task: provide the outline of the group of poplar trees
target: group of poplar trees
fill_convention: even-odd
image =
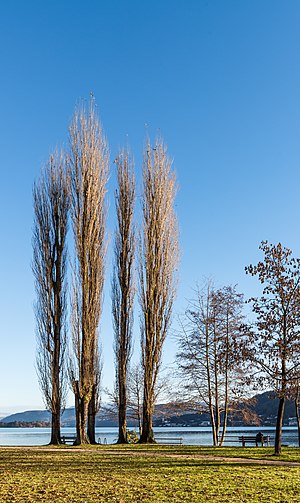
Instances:
[[[52,414],[51,444],[61,443],[60,423],[68,386],[74,391],[76,418],[76,444],[95,443],[96,415],[99,409],[102,363],[99,329],[102,307],[107,247],[106,230],[107,208],[106,197],[109,174],[109,154],[107,142],[91,99],[88,109],[83,104],[77,108],[69,128],[69,148],[64,152],[55,151],[49,158],[33,188],[34,221],[33,234],[33,270],[36,288],[37,371],[46,406]],[[181,392],[186,391],[188,400],[202,405],[210,414],[214,446],[224,443],[229,412],[245,398],[245,391],[251,388],[250,384],[273,390],[279,398],[275,440],[275,453],[280,454],[285,399],[294,399],[300,440],[300,259],[293,258],[290,249],[263,241],[260,246],[265,258],[257,264],[246,267],[246,274],[257,276],[263,287],[262,296],[250,299],[255,317],[254,324],[247,323],[243,314],[244,298],[232,285],[216,289],[210,281],[198,289],[181,320],[177,359],[182,384]],[[136,186],[133,161],[127,149],[122,150],[115,160],[117,188],[115,194],[116,227],[114,237],[114,255],[111,291],[116,380],[115,384],[119,426],[118,443],[128,443],[127,421],[130,387],[135,386],[143,407],[138,406],[140,442],[154,442],[152,420],[159,384],[158,379],[164,342],[169,329],[176,288],[176,275],[178,260],[178,232],[174,204],[177,187],[175,175],[163,141],[158,137],[153,148],[147,139],[144,151],[142,175],[142,201],[140,225],[135,222]],[[130,374],[130,360],[132,355],[134,302],[136,292],[140,304],[141,364]],[[72,244],[72,253],[68,253],[67,242]],[[68,236],[69,225],[73,232]]]
[[[33,270],[36,288],[37,373],[46,405],[52,415],[51,444],[61,443],[60,422],[68,386],[73,389],[75,400],[76,424],[76,444],[95,443],[95,418],[100,406],[100,391],[102,364],[101,346],[99,342],[99,324],[101,315],[105,274],[105,258],[107,251],[106,228],[107,209],[106,196],[109,173],[109,154],[107,142],[95,110],[95,104],[92,98],[87,109],[82,103],[76,110],[69,129],[69,149],[65,152],[56,152],[51,155],[33,189],[34,219],[33,242]],[[143,382],[143,400],[140,442],[154,442],[152,423],[157,380],[161,362],[163,345],[169,328],[176,287],[176,276],[178,257],[178,232],[174,204],[177,188],[176,179],[163,142],[159,137],[152,148],[149,139],[145,146],[143,164],[142,215],[140,232],[134,221],[136,187],[133,160],[125,148],[116,159],[117,187],[115,198],[117,222],[114,239],[114,267],[111,287],[119,429],[118,443],[128,442],[126,421],[128,398],[129,367],[133,344],[132,335],[135,291],[138,291],[141,314],[141,359]],[[71,316],[68,322],[68,278],[71,278]],[[68,255],[67,241],[72,243],[73,253]],[[73,232],[70,240],[67,235],[69,222]],[[68,338],[69,326],[71,334]]]

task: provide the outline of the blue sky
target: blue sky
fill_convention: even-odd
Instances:
[[[283,243],[300,256],[299,207],[300,157],[300,2],[291,0],[188,0],[144,0],[26,1],[1,2],[0,13],[0,102],[1,110],[0,137],[0,237],[1,288],[0,293],[0,411],[43,406],[35,372],[35,334],[33,310],[34,290],[31,268],[32,184],[42,165],[55,147],[67,143],[67,129],[78,99],[88,99],[91,90],[96,99],[104,129],[109,140],[112,162],[120,146],[127,142],[134,153],[138,183],[140,178],[142,152],[146,130],[153,139],[158,131],[163,135],[174,163],[180,188],[176,204],[180,227],[181,260],[180,281],[174,315],[182,311],[196,283],[206,276],[212,276],[219,285],[237,283],[247,297],[258,291],[256,280],[244,275],[244,266],[259,259],[258,246],[262,239]],[[110,307],[110,247],[101,334],[104,351],[104,383],[107,387],[113,379],[112,335]],[[113,197],[114,177],[111,162],[109,234],[114,230]],[[176,349],[171,335],[165,347],[165,363],[171,363]],[[138,349],[138,330],[136,326],[136,345]]]

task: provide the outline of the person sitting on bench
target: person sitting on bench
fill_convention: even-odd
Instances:
[[[260,432],[258,432],[256,436],[256,445],[257,447],[260,442],[263,447],[264,445],[264,435]]]

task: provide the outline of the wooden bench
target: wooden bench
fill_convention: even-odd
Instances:
[[[242,445],[244,448],[246,445],[246,443],[255,444],[257,448],[261,443],[261,446],[266,446],[264,445],[270,446],[270,435],[262,435],[261,439],[256,436],[249,436],[243,435],[238,437],[238,441],[243,444]]]
[[[159,443],[169,445],[181,445],[182,447],[183,441],[182,437],[157,437],[157,443]]]
[[[61,439],[61,443],[64,444],[69,444],[74,445],[76,440],[76,436],[62,436]]]

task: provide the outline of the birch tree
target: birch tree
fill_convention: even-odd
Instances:
[[[128,367],[131,354],[132,342],[133,307],[134,293],[133,270],[134,265],[135,233],[133,222],[133,216],[135,200],[135,182],[132,162],[127,151],[123,151],[116,159],[118,188],[115,196],[117,219],[117,226],[115,234],[115,257],[112,284],[112,307],[115,342],[116,384],[118,399],[118,422],[119,428],[118,439],[118,443],[128,443],[127,435],[126,414],[128,397],[127,396]]]
[[[98,407],[100,369],[99,358],[98,329],[102,306],[106,244],[105,234],[106,212],[105,194],[108,177],[108,167],[109,157],[107,144],[103,131],[96,113],[94,100],[91,99],[88,111],[82,104],[76,111],[70,129],[70,148],[69,167],[71,183],[71,210],[73,226],[75,249],[75,261],[73,280],[72,328],[74,358],[70,373],[73,390],[75,395],[76,415],[77,443],[95,442],[95,417]]]
[[[140,302],[142,314],[141,319],[141,336],[142,358],[144,377],[142,432],[140,442],[145,443],[154,441],[152,422],[156,383],[161,362],[163,346],[169,329],[176,288],[176,276],[178,260],[178,231],[177,220],[174,209],[174,204],[177,188],[175,174],[172,170],[172,164],[167,154],[165,146],[161,139],[157,139],[153,150],[148,140],[144,154],[143,169],[143,227],[140,257]]]
[[[50,157],[38,181],[34,184],[33,191],[34,220],[33,241],[33,262],[32,267],[35,278],[36,296],[35,311],[37,331],[37,372],[46,407],[51,411],[51,444],[59,444],[61,439],[60,429],[61,413],[65,403],[66,365],[65,361],[66,351],[66,336],[67,296],[66,266],[67,254],[66,239],[68,227],[69,199],[69,187],[63,154],[54,153]]]

